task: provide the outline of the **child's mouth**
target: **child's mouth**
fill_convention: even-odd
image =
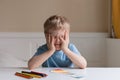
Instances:
[[[61,44],[55,44],[56,47],[60,47]]]

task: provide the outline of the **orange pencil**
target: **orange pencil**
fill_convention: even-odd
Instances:
[[[22,73],[16,72],[15,75],[18,76],[29,79],[32,79],[34,77],[27,75],[26,75]]]

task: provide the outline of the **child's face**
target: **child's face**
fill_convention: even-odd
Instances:
[[[64,40],[65,34],[65,30],[56,30],[58,31],[54,31],[51,33],[49,34],[54,37],[54,45],[56,49],[57,50],[61,50],[61,43],[62,45],[60,38],[61,36]],[[46,34],[46,41],[48,41],[48,36]]]

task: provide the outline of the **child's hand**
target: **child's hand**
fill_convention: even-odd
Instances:
[[[50,50],[56,51],[55,50],[55,46],[54,45],[55,41],[54,36],[53,36],[49,34],[48,36],[47,45],[49,49]]]
[[[69,36],[67,31],[65,31],[65,35],[64,38],[60,36],[61,44],[61,48],[63,51],[67,49],[68,49],[69,40]]]

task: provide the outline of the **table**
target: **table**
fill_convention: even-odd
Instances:
[[[61,68],[71,73],[74,73],[71,75],[72,74],[67,74],[55,73],[49,72],[53,69],[56,69],[54,68],[42,68],[34,69],[34,71],[41,72],[48,74],[48,76],[44,78],[36,79],[38,78],[28,79],[31,80],[120,80],[120,68],[107,68],[105,67],[101,68],[93,67],[89,67],[85,69],[75,69],[65,68]],[[0,68],[0,79],[3,80],[29,80],[21,77],[20,77],[13,75],[16,73],[14,72],[29,71],[27,68],[21,67],[3,67],[5,68]],[[80,77],[82,78],[74,78],[73,74],[78,75],[82,76]]]

